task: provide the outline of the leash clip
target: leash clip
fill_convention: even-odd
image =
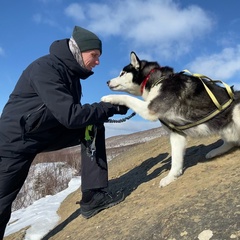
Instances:
[[[86,143],[86,150],[87,156],[91,158],[91,160],[93,160],[95,156],[96,151],[95,147],[95,143],[92,141],[88,140]]]
[[[92,149],[91,152],[91,159],[92,161],[95,155],[96,150],[94,149]]]
[[[97,128],[95,126],[91,125],[90,125],[86,127],[85,132],[86,148],[86,152],[89,158],[90,156],[92,162],[92,160],[93,160],[96,154],[96,148],[95,143],[97,132]]]

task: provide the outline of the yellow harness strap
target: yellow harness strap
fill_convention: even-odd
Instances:
[[[209,120],[225,109],[233,102],[234,98],[234,94],[230,86],[223,82],[224,81],[217,80],[213,80],[208,77],[204,75],[195,73],[193,75],[190,71],[186,70],[181,71],[185,73],[186,73],[198,78],[202,83],[204,86],[206,91],[213,102],[217,108],[214,112],[211,113],[207,116],[193,123],[187,124],[183,126],[177,126],[171,123],[162,122],[164,123],[164,124],[172,129],[176,130],[176,131],[180,132],[183,130],[196,126]],[[227,102],[222,105],[220,104],[212,92],[207,86],[202,79],[208,79],[208,80],[213,83],[222,83],[227,91],[228,94],[230,98]]]
[[[230,98],[229,100],[231,103],[234,97],[234,93],[232,91],[231,87],[222,81],[220,80],[213,80],[210,78],[204,75],[196,73],[192,74],[191,72],[187,70],[183,70],[183,72],[185,72],[195,77],[199,78],[200,82],[201,81],[205,88],[208,94],[217,108],[220,110],[221,110],[227,107],[223,106],[225,105],[220,105],[218,101],[214,95],[211,91],[203,81],[202,79],[208,79],[210,82],[215,83],[222,83],[226,89],[228,94]]]

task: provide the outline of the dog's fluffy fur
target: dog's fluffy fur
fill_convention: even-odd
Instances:
[[[155,121],[159,120],[166,123],[171,123],[175,125],[184,125],[195,122],[217,109],[213,102],[207,93],[201,81],[196,77],[181,73],[174,73],[172,68],[168,67],[160,67],[157,62],[151,62],[139,59],[135,53],[131,51],[131,63],[123,68],[119,76],[107,82],[110,89],[114,91],[121,91],[129,93],[136,96],[142,96],[143,100],[127,95],[110,95],[102,97],[102,101],[123,105],[127,106],[146,120]],[[240,142],[240,91],[234,93],[234,100],[229,107],[211,119],[206,122],[182,131],[183,132],[174,131],[163,125],[169,131],[170,136],[172,164],[171,169],[168,175],[160,181],[160,186],[163,187],[169,184],[182,174],[183,170],[183,161],[186,145],[186,136],[197,137],[218,134],[224,141],[223,145],[209,152],[205,157],[209,159],[227,152],[235,146],[239,146]],[[229,98],[226,89],[203,79],[206,84],[221,104],[225,103]],[[145,86],[142,85],[147,76],[150,76]],[[156,83],[160,78],[160,82]]]

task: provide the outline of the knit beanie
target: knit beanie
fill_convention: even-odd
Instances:
[[[102,43],[100,39],[92,32],[88,30],[78,26],[75,26],[73,31],[72,36],[75,41],[77,44],[81,52],[85,52],[85,51],[97,49],[98,50],[102,53]]]

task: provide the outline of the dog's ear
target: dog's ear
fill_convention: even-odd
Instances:
[[[140,61],[135,52],[132,51],[130,55],[131,63],[136,70],[139,70],[140,68]]]

